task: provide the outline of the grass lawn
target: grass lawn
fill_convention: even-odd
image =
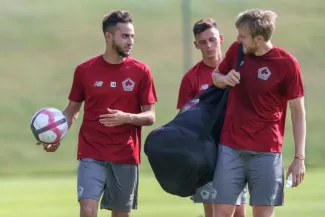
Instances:
[[[75,177],[30,177],[26,178],[4,178],[0,179],[0,190],[1,194],[0,199],[0,216],[3,217],[67,217],[78,216],[79,209],[76,197]],[[195,204],[187,198],[181,198],[167,194],[160,187],[152,174],[142,174],[140,181],[139,196],[139,209],[133,213],[133,217],[184,217],[196,217],[204,213],[200,204]],[[276,216],[285,217],[320,217],[325,215],[325,181],[325,170],[312,170],[307,172],[305,181],[299,188],[291,189],[285,189],[285,206],[276,209]],[[100,210],[99,217],[111,216],[106,210]],[[252,216],[250,206],[248,209],[248,217]]]

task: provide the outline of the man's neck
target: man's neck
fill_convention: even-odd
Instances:
[[[203,60],[203,63],[210,67],[216,68],[221,62],[223,58],[222,59],[222,55],[221,53],[219,54],[214,58],[207,58],[203,57],[202,62]]]
[[[256,56],[262,56],[271,50],[273,47],[272,43],[269,41],[265,43],[254,53],[255,55]]]
[[[115,51],[111,50],[109,50],[107,49],[103,55],[104,60],[109,63],[112,64],[119,64],[123,62],[126,58],[127,57],[122,57],[118,55]]]

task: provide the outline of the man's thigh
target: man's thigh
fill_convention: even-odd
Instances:
[[[252,152],[248,165],[248,172],[247,170],[248,178],[248,183],[250,195],[250,205],[265,206],[280,206],[283,204],[284,190],[284,174],[282,157],[282,153],[262,153]]]
[[[129,212],[133,209],[137,209],[138,191],[138,165],[125,164],[109,163],[107,170],[108,175],[107,176],[107,185],[102,198],[101,203],[101,208],[123,212]]]
[[[83,199],[93,199],[99,201],[105,187],[106,183],[106,176],[107,172],[105,162],[99,161],[89,158],[84,158],[79,160],[78,173],[77,184],[78,200]]]
[[[217,193],[215,199],[215,203],[226,204],[237,205],[238,198],[245,187],[246,183],[245,172],[245,164],[244,160],[241,155],[241,151],[225,146],[220,144],[219,146],[217,163],[214,176],[213,185]]]

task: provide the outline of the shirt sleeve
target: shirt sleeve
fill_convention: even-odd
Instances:
[[[299,97],[304,96],[304,88],[301,75],[300,68],[298,61],[293,57],[292,56],[289,60],[289,69],[284,79],[283,86],[283,90],[285,98],[288,100],[294,99]]]
[[[145,75],[142,79],[140,85],[139,98],[141,106],[153,104],[156,102],[157,102],[157,98],[155,88],[154,81],[150,70],[148,66],[146,66],[144,70],[145,71]]]
[[[79,67],[78,66],[75,70],[73,78],[73,82],[72,85],[68,99],[71,101],[76,102],[83,102],[85,99],[85,93],[84,86],[82,81],[82,77],[81,71]]]
[[[237,50],[238,51],[240,43],[238,42],[234,42],[229,48],[227,51],[223,60],[219,65],[218,68],[219,73],[222,74],[226,75],[230,71],[234,68],[234,63],[236,59],[236,55],[238,54]]]
[[[193,90],[193,86],[189,75],[188,77],[188,74],[185,74],[182,79],[179,90],[177,106],[177,109],[181,109],[186,103],[195,97]]]

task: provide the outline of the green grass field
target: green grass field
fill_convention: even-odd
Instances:
[[[181,0],[149,0],[97,1],[75,0],[66,1],[12,0],[0,2],[0,120],[0,217],[27,216],[54,216],[58,217],[77,216],[78,208],[75,198],[75,191],[76,149],[77,135],[81,120],[80,118],[64,140],[59,150],[54,154],[45,153],[41,148],[36,146],[29,128],[31,116],[40,108],[49,106],[62,109],[66,106],[74,69],[76,65],[93,56],[103,52],[104,42],[101,30],[101,20],[103,15],[114,9],[129,10],[133,15],[136,34],[133,56],[149,65],[154,76],[159,102],[157,106],[157,121],[155,125],[144,129],[144,139],[149,131],[169,121],[176,113],[176,103],[178,87],[182,76],[186,70],[183,66],[183,34],[191,36],[191,28],[186,33],[182,32]],[[273,38],[274,43],[285,48],[295,55],[300,62],[306,89],[308,135],[307,140],[308,165],[310,169],[306,176],[306,181],[300,188],[287,190],[285,207],[278,209],[279,216],[305,217],[324,216],[325,186],[320,183],[324,180],[325,168],[324,124],[325,120],[324,82],[325,78],[323,63],[325,28],[325,5],[323,0],[280,0],[268,1],[246,0],[192,0],[191,26],[198,18],[213,17],[219,24],[224,37],[223,53],[236,38],[234,23],[236,15],[241,11],[250,8],[274,9],[279,15],[276,32]],[[202,210],[200,205],[194,205],[189,200],[170,196],[162,192],[153,177],[145,155],[141,167],[142,176],[140,188],[140,209],[134,216],[198,216]],[[290,119],[288,118],[284,147],[285,167],[292,161],[293,144]],[[192,64],[199,60],[200,54],[193,48],[192,44],[188,44],[193,52]],[[100,216],[106,216],[103,211]]]
[[[75,177],[45,177],[39,178],[0,179],[1,186],[0,209],[0,217],[16,217],[20,216],[31,217],[53,217],[78,216],[79,208],[76,198],[76,190]],[[183,216],[192,217],[197,217],[203,214],[201,204],[195,204],[187,198],[181,198],[164,193],[158,184],[155,180],[152,175],[143,175],[140,180],[139,197],[139,209],[134,212],[134,217],[164,217],[168,216],[173,217]],[[319,217],[324,216],[325,210],[325,191],[324,193],[325,185],[325,170],[313,170],[308,172],[304,182],[299,188],[289,189],[285,189],[285,206],[276,208],[276,216],[285,217]],[[99,217],[109,216],[107,210],[100,210]],[[251,217],[251,210],[249,207],[247,216]]]

